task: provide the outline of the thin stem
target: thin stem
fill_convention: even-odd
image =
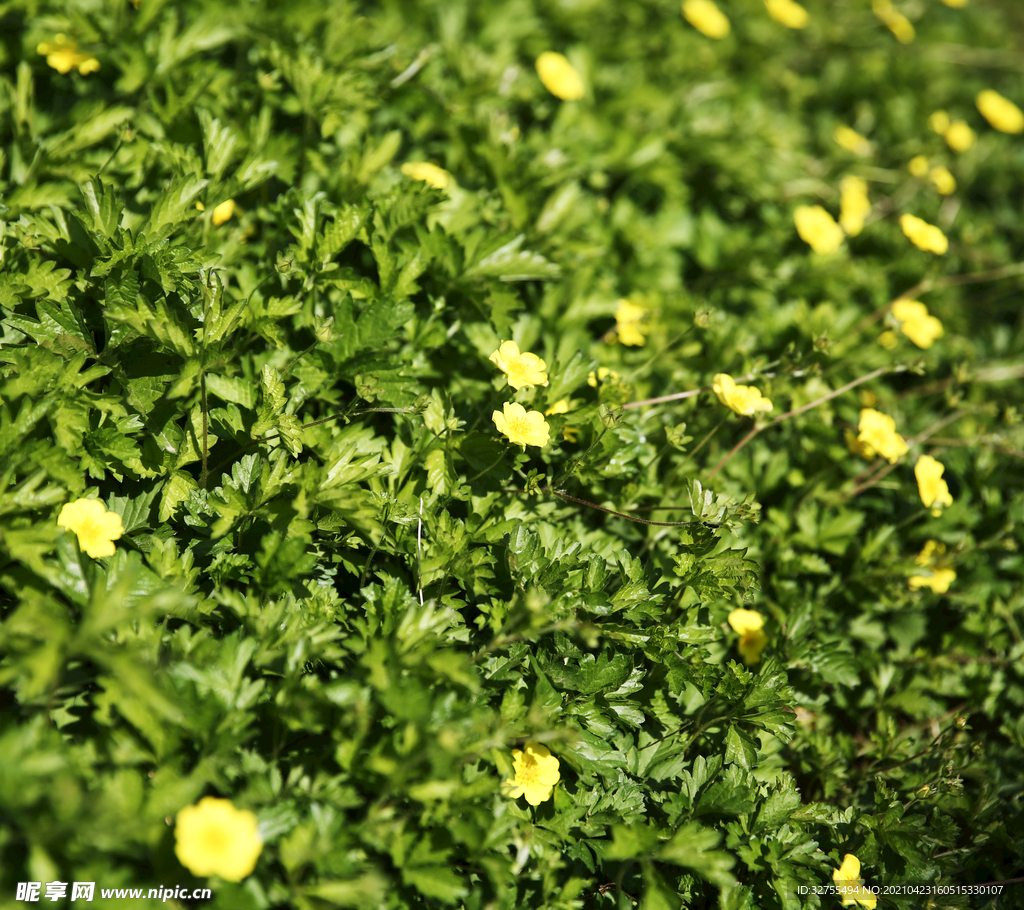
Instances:
[[[892,300],[861,320],[847,336],[845,345],[839,347],[835,353],[841,353],[860,333],[883,317],[896,302],[915,298],[919,295],[934,289],[939,288],[992,281],[1024,273],[1024,263],[1015,263],[982,272],[923,279],[916,285],[900,294]]]
[[[759,432],[763,429],[774,426],[791,417],[797,416],[813,408],[846,392],[867,381],[889,372],[901,372],[906,370],[906,366],[894,365],[879,368],[854,380],[839,388],[799,408],[793,409],[773,419],[770,423],[762,425],[756,424],[745,437],[730,450],[708,476],[709,482],[730,459]]]
[[[575,502],[633,522],[651,526],[670,527],[681,527],[696,524],[705,524],[717,527],[718,523],[710,522],[703,522],[699,520],[684,522],[659,522],[638,518],[625,513],[606,508],[593,502],[577,498],[558,490],[548,487],[542,492],[550,492],[561,498],[571,500]]]

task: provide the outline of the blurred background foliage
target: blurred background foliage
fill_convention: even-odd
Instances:
[[[866,0],[807,0],[808,27],[786,29],[756,0],[721,0],[732,30],[719,41],[701,34],[671,1],[205,3],[0,1],[0,770],[0,907],[23,881],[95,881],[101,887],[202,884],[174,858],[174,815],[207,794],[255,811],[265,845],[254,873],[239,884],[213,879],[212,907],[755,908],[838,906],[824,888],[847,852],[858,856],[866,883],[986,884],[1024,876],[1024,759],[1021,322],[1024,145],[987,124],[974,100],[986,88],[1024,105],[1024,8],[1015,0],[897,2],[917,35],[901,44]],[[820,204],[837,217],[843,177],[864,177],[872,206],[863,230],[830,255],[814,254],[794,228],[795,207]],[[92,561],[56,523],[62,503],[98,496],[125,524],[115,556]],[[756,433],[708,390],[719,372],[753,384],[775,404],[766,422],[874,373],[873,378]],[[525,741],[543,742],[561,762],[554,797],[533,808],[501,790]],[[896,463],[864,461],[846,443],[866,406],[892,416],[912,449]],[[508,400],[544,411],[565,398],[544,449],[507,447],[490,418]],[[551,384],[514,394],[487,357],[506,339],[545,359]],[[922,298],[945,334],[924,351],[899,332],[887,308],[900,294]],[[560,101],[541,84],[533,64],[543,51],[564,53],[586,86],[580,101]],[[922,453],[942,462],[954,503],[935,516],[921,504],[912,467]],[[945,593],[908,585],[927,541],[940,542],[957,577]],[[746,667],[726,617],[739,606],[762,613],[769,645]],[[1024,906],[1020,883],[997,894],[931,894],[923,907]],[[950,250],[939,257],[913,247],[898,225],[905,212],[942,228]],[[643,346],[615,344],[616,308],[624,297],[647,311]],[[958,152],[929,124],[936,110],[971,126],[977,143]],[[62,34],[78,44],[77,65],[61,74],[38,48]],[[951,195],[907,169],[919,154],[955,177]],[[402,172],[419,161],[445,169],[440,189]],[[842,125],[867,139],[852,152],[835,141]]]

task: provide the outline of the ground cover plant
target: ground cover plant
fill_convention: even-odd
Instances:
[[[238,3],[2,0],[0,33],[0,907],[91,899],[94,906],[155,906],[249,908],[729,908],[1024,907],[1024,331],[1020,302],[1024,279],[1024,8],[1014,0],[635,0]]]

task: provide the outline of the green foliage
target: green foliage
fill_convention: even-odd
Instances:
[[[930,893],[929,908],[1024,906],[1009,880],[1024,869],[1023,404],[1020,138],[991,129],[973,102],[988,87],[1020,103],[1021,10],[1017,1],[896,3],[918,30],[914,43],[899,44],[866,2],[807,0],[808,28],[784,29],[757,0],[721,0],[733,31],[715,42],[688,24],[675,3],[424,2],[247,4],[6,1],[0,16],[0,907],[23,881],[94,881],[100,887],[211,886],[210,907],[249,908],[785,908],[840,906],[825,890],[846,853],[858,856],[866,884],[996,885],[1002,894]],[[174,856],[176,813],[212,794],[256,813],[264,848],[243,883],[194,877]],[[834,254],[813,254],[793,226],[798,204],[839,212],[841,179],[866,178],[873,211]],[[114,555],[92,559],[57,521],[64,504],[97,498],[123,522]],[[537,807],[508,794],[514,751],[540,742],[559,760],[560,781]],[[911,451],[897,462],[862,458],[849,443],[867,406],[892,416]],[[508,339],[545,360],[549,384],[514,390],[488,357]],[[508,401],[548,415],[548,446],[510,446],[491,418]],[[539,82],[533,63],[547,49],[564,52],[587,86],[581,101],[561,102]],[[898,297],[923,298],[945,332],[928,350],[913,345],[887,308]],[[757,387],[775,406],[756,423],[725,408],[710,389],[718,372]],[[912,467],[923,453],[942,462],[954,503],[935,514],[922,505]],[[944,257],[917,250],[898,227],[903,212],[940,226],[951,242]],[[100,69],[60,74],[37,48],[67,34]],[[928,125],[937,108],[974,127],[978,145],[957,154]],[[917,154],[952,170],[959,188],[946,198],[906,168]],[[767,645],[757,660],[729,621],[738,608],[762,615]],[[644,345],[629,345],[615,314],[622,298],[644,309]],[[833,141],[839,124],[865,133],[874,149],[860,156]],[[955,569],[948,591],[931,590],[932,571]],[[444,180],[417,180],[415,163],[444,168]],[[929,540],[944,545],[927,566],[914,561]],[[138,906],[187,906],[142,896]]]

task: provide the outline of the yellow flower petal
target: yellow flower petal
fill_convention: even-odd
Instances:
[[[916,590],[926,586],[936,593],[946,593],[952,583],[956,578],[956,572],[950,568],[940,568],[932,570],[931,576],[914,575],[909,578],[909,588]]]
[[[870,142],[863,136],[851,128],[845,125],[840,125],[835,128],[833,135],[834,141],[844,149],[853,153],[863,156],[870,154],[872,147]]]
[[[948,251],[948,240],[940,229],[910,214],[905,214],[900,217],[899,222],[904,233],[918,249],[941,255]]]
[[[616,314],[615,312],[616,326],[615,333],[619,342],[625,345],[636,346],[642,346],[646,341],[645,335],[650,332],[650,327],[644,321],[648,312],[646,308],[632,303],[624,299],[619,299]]]
[[[543,447],[549,443],[550,428],[540,411],[527,411],[522,405],[512,402],[505,402],[502,411],[493,410],[492,419],[497,429],[515,445]]]
[[[401,167],[401,172],[412,179],[424,182],[435,188],[444,190],[454,183],[454,179],[449,172],[431,163],[425,162],[406,162]]]
[[[513,798],[524,796],[530,805],[537,806],[552,796],[554,786],[560,781],[559,760],[551,754],[547,747],[533,742],[527,742],[521,750],[517,749],[512,751],[513,759],[514,777],[505,783],[513,787],[509,795]]]
[[[514,341],[503,342],[488,358],[506,375],[509,385],[516,390],[538,386],[547,386],[549,382],[545,361],[531,352],[521,352]]]
[[[569,409],[569,400],[566,398],[561,398],[544,411],[546,416],[568,413]]]
[[[229,199],[215,206],[211,216],[211,219],[214,226],[219,226],[225,223],[232,218],[236,210],[236,204],[233,199]]]
[[[857,439],[861,452],[869,459],[878,454],[893,463],[909,450],[905,441],[895,430],[895,422],[893,418],[870,408],[861,409]]]
[[[854,176],[848,176],[841,181],[841,204],[839,224],[848,236],[856,236],[861,232],[867,216],[871,210],[871,204],[868,197],[867,182],[862,178]]]
[[[978,109],[994,128],[1003,132],[1014,134],[1024,131],[1024,112],[1011,101],[993,90],[984,90],[977,95],[976,102]]]
[[[857,904],[869,910],[874,910],[878,900],[873,893],[863,888],[863,883],[860,877],[861,864],[854,854],[846,854],[840,868],[833,871],[833,880],[840,893],[842,907]]]
[[[729,374],[719,373],[713,377],[712,389],[722,403],[738,414],[745,416],[752,416],[756,413],[771,411],[773,407],[772,402],[763,396],[759,390],[753,387],[745,385],[738,385]]]
[[[918,486],[920,496],[925,508],[933,508],[933,514],[939,514],[939,507],[952,505],[953,501],[946,482],[942,477],[944,470],[944,466],[931,456],[921,455],[915,465],[914,471]]]
[[[828,254],[837,250],[844,240],[844,233],[829,213],[822,206],[798,206],[794,212],[794,220],[799,236],[818,254]]]
[[[722,39],[729,34],[731,27],[729,20],[712,0],[682,0],[682,14],[691,25],[707,37],[714,39]]]
[[[114,555],[116,549],[113,542],[123,536],[123,526],[121,517],[118,513],[107,511],[103,503],[95,499],[79,499],[63,506],[57,521],[58,525],[72,531],[77,536],[79,545],[83,552],[93,558],[99,558]]]
[[[791,29],[802,29],[806,27],[809,21],[809,16],[805,8],[792,0],[765,0],[765,5],[768,13],[774,20]]]
[[[918,301],[911,301],[901,300],[892,305],[891,311],[895,319],[900,322],[900,331],[905,335],[916,345],[924,349],[930,348],[936,339],[944,334],[943,326],[939,320],[929,314],[926,306]]]
[[[943,166],[938,166],[931,169],[928,174],[928,178],[932,181],[939,193],[943,195],[950,195],[956,190],[956,180],[948,169]]]
[[[944,135],[950,127],[950,120],[948,114],[943,110],[939,110],[930,115],[929,120],[930,126],[937,134]]]
[[[262,849],[262,841],[259,836],[257,819],[254,813],[236,808],[229,800],[205,796],[198,804],[183,808],[177,813],[175,833],[175,853],[179,860],[192,874],[202,877],[217,875],[228,881],[237,882],[251,874]]]
[[[976,142],[976,135],[972,128],[965,122],[961,120],[953,123],[943,132],[944,137],[948,145],[954,150],[958,152],[964,152],[973,147]]]
[[[908,167],[909,172],[914,176],[920,178],[928,175],[929,165],[928,158],[923,155],[918,155],[910,160]]]
[[[912,24],[903,14],[896,10],[890,0],[873,0],[872,5],[873,12],[890,30],[901,44],[907,44],[913,41],[915,36],[915,31]]]
[[[539,78],[546,89],[553,95],[564,101],[575,101],[581,99],[585,93],[585,85],[580,75],[565,56],[556,52],[548,51],[543,53],[538,57],[535,65]]]

